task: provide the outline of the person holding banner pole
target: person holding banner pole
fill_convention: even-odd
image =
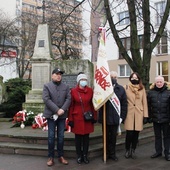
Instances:
[[[145,88],[144,87],[142,83],[142,81],[138,73],[135,72],[131,74],[129,78],[129,84],[124,86],[126,92],[128,104],[128,107],[127,116],[124,123],[124,127],[126,131],[125,147],[126,149],[125,158],[129,158],[136,159],[136,157],[135,150],[138,142],[139,132],[143,130],[143,124],[147,124],[148,114],[147,101]]]
[[[116,145],[117,135],[120,134],[121,134],[120,124],[123,123],[126,117],[127,111],[127,99],[125,91],[123,87],[117,83],[117,72],[113,71],[110,72],[110,73],[112,84],[114,90],[114,94],[112,96],[106,103],[106,146],[107,158],[109,158],[115,161],[119,160],[118,159],[116,155]],[[102,106],[99,110],[99,117],[98,121],[103,124],[103,108]]]

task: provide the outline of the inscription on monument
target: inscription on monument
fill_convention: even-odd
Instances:
[[[72,88],[76,86],[77,84],[77,80],[76,82],[77,75],[75,74],[71,75],[63,75],[62,78],[62,82],[68,85],[69,85],[70,88]]]
[[[33,84],[32,82],[32,89],[43,89],[43,85],[49,81],[49,70],[48,72],[49,68],[47,64],[47,66],[45,65],[33,65],[35,64],[32,65],[33,71],[32,80]]]
[[[44,40],[39,40],[38,43],[38,47],[44,47],[45,45],[45,44]]]

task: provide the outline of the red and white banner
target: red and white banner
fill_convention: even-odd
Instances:
[[[6,50],[8,51],[2,50],[0,55],[1,57],[5,57],[16,58],[17,57],[17,53],[16,50]]]
[[[94,90],[93,99],[93,103],[95,110],[97,110],[103,105],[107,102],[107,101],[113,94],[113,88],[110,76],[109,66],[108,65],[106,53],[106,46],[105,48],[106,40],[106,29],[102,27],[99,28],[100,34],[99,40],[100,42],[99,47],[99,51],[98,55],[97,62],[94,79]]]

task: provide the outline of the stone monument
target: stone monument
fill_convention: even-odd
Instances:
[[[6,87],[4,83],[3,82],[3,78],[0,74],[0,104],[1,104],[6,101],[7,97],[6,91]]]
[[[40,24],[38,27],[35,46],[34,48],[34,52],[33,56],[31,60],[32,68],[32,88],[26,96],[26,100],[23,104],[23,109],[25,109],[28,111],[32,111],[35,113],[42,113],[44,109],[44,104],[42,99],[42,95],[43,85],[51,80],[51,73],[54,68],[57,67],[66,72],[63,76],[63,82],[67,84],[72,88],[73,87],[77,84],[76,79],[79,72],[83,72],[87,74],[89,85],[89,86],[93,87],[93,63],[92,63],[88,60],[52,60],[52,52],[51,39],[49,31],[49,26],[46,24]]]
[[[6,102],[7,98],[6,87],[4,83],[3,82],[3,76],[0,75],[0,105],[5,102]],[[4,117],[6,113],[3,111],[4,112],[0,112],[0,118]]]
[[[49,31],[49,26],[46,24],[39,24],[38,27],[36,39],[33,56],[31,59],[32,69],[32,88],[26,96],[26,101],[23,105],[23,108],[27,110],[28,111],[32,111],[37,113],[39,112],[43,112],[44,106],[44,104],[42,98],[42,93],[43,85],[51,80],[51,66],[52,54],[51,43],[51,39]]]

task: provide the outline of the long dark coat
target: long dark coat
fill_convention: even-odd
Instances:
[[[77,85],[75,88],[71,89],[71,104],[69,110],[69,115],[68,120],[74,122],[74,127],[72,128],[71,129],[72,132],[76,134],[80,134],[82,135],[92,133],[94,130],[94,124],[91,122],[87,122],[84,120],[83,113],[85,111],[89,111],[89,110],[93,111],[94,115],[94,119],[97,120],[97,113],[94,109],[92,102],[93,91],[92,88],[91,88],[87,86],[83,89],[80,89]],[[80,94],[83,103],[84,109],[84,111],[83,111],[79,95]]]
[[[114,92],[117,96],[120,102],[121,107],[120,118],[122,118],[122,120],[125,120],[127,113],[127,99],[125,91],[123,87],[124,86],[122,86],[117,83],[116,83],[114,88]],[[106,103],[106,124],[109,125],[119,125],[120,121],[119,123],[119,116],[114,107],[109,100]],[[99,117],[98,119],[99,123],[103,123],[103,108],[102,106],[99,110]]]
[[[152,118],[153,122],[160,123],[170,123],[170,87],[165,83],[163,87],[159,89],[160,88],[156,88],[155,84],[154,84],[150,86],[150,90],[147,97],[148,105],[149,117]]]

